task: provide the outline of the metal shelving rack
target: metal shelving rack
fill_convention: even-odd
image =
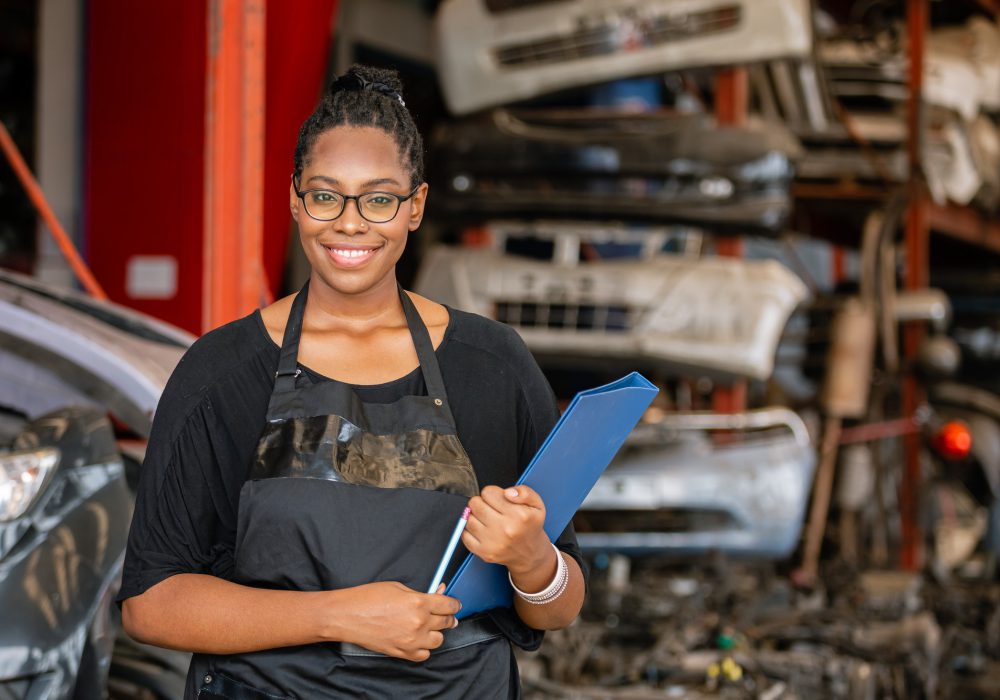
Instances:
[[[929,244],[932,231],[1000,254],[1000,223],[987,219],[972,208],[952,205],[938,205],[930,201],[922,171],[923,109],[922,101],[926,37],[929,31],[929,0],[907,0],[907,25],[909,41],[909,96],[907,110],[907,148],[910,167],[910,204],[906,224],[906,260],[905,287],[910,290],[926,287],[929,282]],[[900,492],[900,511],[902,531],[901,566],[909,570],[920,568],[922,536],[917,513],[918,491],[920,480],[920,437],[914,434],[904,437],[904,469]],[[924,398],[914,377],[908,376],[903,384],[902,399],[904,415],[912,416]],[[916,356],[924,331],[920,325],[910,323],[904,330],[904,355],[909,359]],[[973,0],[974,4],[1000,18],[1000,3],[996,0]]]

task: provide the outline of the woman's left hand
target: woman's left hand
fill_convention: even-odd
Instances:
[[[486,562],[505,565],[513,575],[536,571],[554,563],[553,550],[543,529],[545,518],[545,506],[540,496],[531,487],[520,486],[504,489],[494,486],[486,486],[479,495],[470,499],[471,514],[462,539],[468,550]]]

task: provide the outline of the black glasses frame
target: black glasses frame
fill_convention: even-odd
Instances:
[[[408,195],[400,195],[395,193],[378,190],[369,191],[356,195],[350,195],[328,188],[312,188],[300,191],[294,175],[292,181],[297,196],[302,200],[303,206],[308,216],[318,221],[326,222],[335,220],[344,214],[348,200],[353,200],[359,215],[368,222],[377,224],[390,222],[397,216],[402,203],[412,198],[419,189],[419,183]],[[319,218],[310,212],[304,196],[313,192],[328,192],[342,197],[341,209],[335,216],[328,218]],[[360,198],[375,194],[386,195],[395,199],[397,203],[396,209],[389,218],[377,220],[370,219],[364,214],[360,205]]]

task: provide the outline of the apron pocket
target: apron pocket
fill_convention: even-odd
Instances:
[[[289,700],[284,696],[276,695],[262,691],[242,683],[220,673],[208,672],[202,679],[202,684],[198,692],[198,700]]]

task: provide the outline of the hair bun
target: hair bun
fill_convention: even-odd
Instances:
[[[405,103],[402,97],[402,84],[395,70],[377,68],[355,64],[343,75],[336,78],[331,84],[327,94],[332,97],[336,93],[344,90],[355,91],[372,90],[397,101],[400,105],[405,107]]]

